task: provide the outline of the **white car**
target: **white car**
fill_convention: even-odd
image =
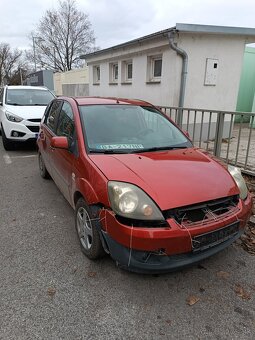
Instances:
[[[29,86],[4,86],[0,91],[0,129],[1,127],[3,145],[6,150],[12,150],[17,142],[25,142],[31,140],[36,140],[39,132],[40,122],[46,107],[51,100],[55,98],[55,96],[50,90],[45,87]]]

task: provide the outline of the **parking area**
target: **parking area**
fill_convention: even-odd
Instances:
[[[213,257],[193,267],[177,272],[164,275],[138,275],[118,269],[109,257],[95,262],[88,260],[81,252],[75,230],[72,209],[59,192],[53,181],[42,179],[39,174],[37,162],[37,153],[34,147],[7,152],[3,148],[0,136],[0,241],[0,339],[176,339],[255,339],[255,275],[254,256],[248,253],[237,243]]]

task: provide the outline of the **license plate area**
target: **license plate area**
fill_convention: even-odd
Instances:
[[[239,221],[232,224],[217,230],[211,232],[196,236],[192,238],[192,244],[193,252],[195,252],[202,251],[217,245],[230,239],[236,235],[239,231],[239,227],[240,223]]]

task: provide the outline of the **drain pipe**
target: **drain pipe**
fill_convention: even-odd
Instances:
[[[183,110],[185,94],[186,81],[187,77],[188,69],[188,56],[186,52],[182,49],[178,47],[174,40],[176,33],[176,29],[169,31],[168,35],[170,47],[177,52],[177,54],[181,55],[182,59],[182,67],[181,80],[179,98],[179,105],[178,115],[176,123],[181,127],[182,123],[183,114]]]

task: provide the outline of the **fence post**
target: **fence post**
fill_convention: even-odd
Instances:
[[[184,108],[180,107],[179,106],[177,115],[176,124],[181,128],[182,128],[183,116],[183,109]]]
[[[220,157],[221,151],[221,147],[223,134],[224,120],[224,113],[220,112],[218,112],[217,120],[216,125],[215,137],[214,150],[214,154],[216,157]]]

